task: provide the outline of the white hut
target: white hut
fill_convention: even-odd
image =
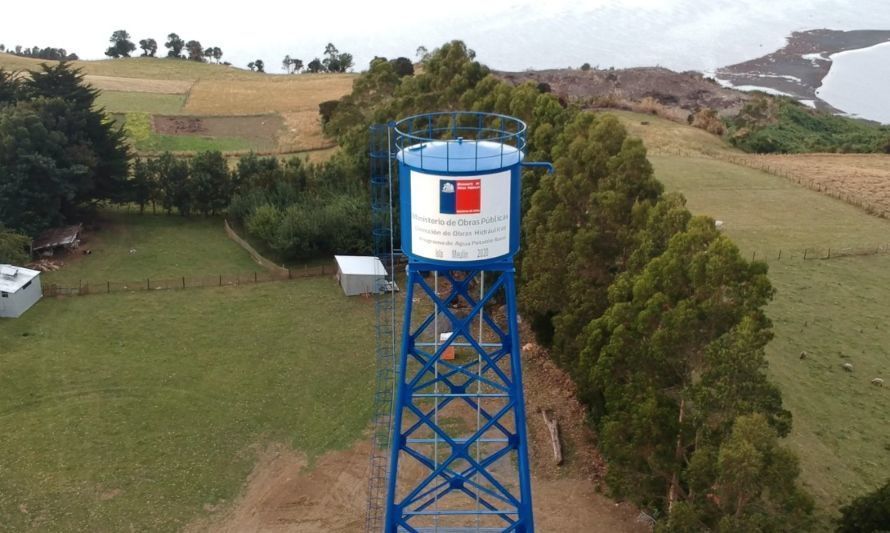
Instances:
[[[374,294],[391,290],[393,285],[386,280],[387,272],[379,258],[374,256],[350,256],[336,255],[335,258],[338,266],[337,277],[339,283],[344,292],[348,296],[364,294]]]
[[[0,317],[15,318],[19,317],[40,299],[42,295],[41,285],[38,271],[10,265],[0,265]]]

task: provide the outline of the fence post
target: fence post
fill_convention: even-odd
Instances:
[[[782,255],[782,251],[780,248],[777,260],[781,260]]]
[[[259,282],[257,280],[257,273],[258,272],[254,271],[254,283],[255,283]]]
[[[185,283],[185,276],[183,276],[182,279],[182,288],[184,289],[186,288]]]
[[[287,269],[288,273],[288,278],[289,280],[293,279],[292,272],[293,271],[289,268]]]
[[[219,285],[221,288],[222,284],[222,276],[220,273],[219,278]]]
[[[756,252],[755,250],[752,254],[752,263],[755,259],[756,257]]]
[[[108,281],[106,282],[107,286],[107,293],[110,293],[110,281]]]
[[[831,257],[831,248],[828,248],[828,252],[827,259],[830,259]]]
[[[147,278],[146,283],[146,290],[150,290],[150,278]]]
[[[808,250],[809,249],[805,248],[803,258],[805,261],[807,258],[807,254]]]

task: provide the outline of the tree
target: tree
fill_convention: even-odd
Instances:
[[[231,183],[230,176],[226,162],[221,152],[217,151],[200,152],[192,159],[189,170],[191,182],[192,202],[192,208],[206,215],[215,214],[224,210],[231,198]]]
[[[215,61],[216,61],[218,65],[223,55],[223,51],[218,47],[214,46],[212,55]]]
[[[0,68],[0,107],[6,104],[14,103],[18,96],[21,90],[21,85],[20,78],[13,73]]]
[[[140,40],[139,47],[143,50],[142,57],[155,57],[157,50],[157,42],[153,38],[149,38]]]
[[[398,76],[412,76],[414,73],[414,67],[412,63],[408,58],[403,57],[399,57],[391,61],[394,70]]]
[[[0,224],[0,263],[20,265],[27,263],[29,259],[29,248],[32,240],[26,236],[7,229]]]
[[[307,68],[308,72],[313,73],[318,73],[326,71],[324,65],[319,58],[315,58],[307,64]]]
[[[125,195],[129,155],[123,132],[94,107],[97,91],[85,84],[81,73],[64,61],[52,66],[44,64],[41,71],[32,71],[22,82],[13,100],[0,107],[0,218],[9,228],[32,236],[45,228],[77,218],[82,209],[99,200],[119,201]]]
[[[580,351],[578,338],[587,323],[601,314],[608,305],[607,290],[616,274],[620,272],[630,250],[634,233],[630,227],[634,206],[655,201],[661,193],[661,185],[655,180],[642,143],[637,139],[628,138],[625,130],[614,117],[580,113],[567,125],[555,144],[552,153],[558,171],[542,178],[538,189],[531,198],[531,206],[523,223],[527,244],[522,262],[520,300],[540,342],[553,345],[553,356],[567,369],[576,370]],[[532,103],[540,96],[534,87],[528,87],[529,98]],[[428,68],[435,67],[435,60],[430,60]]]
[[[421,45],[416,49],[416,53],[415,55],[419,62],[423,63],[430,57],[430,53],[426,47]]]
[[[175,207],[181,216],[189,216],[192,208],[192,197],[189,185],[189,168],[188,163],[178,159],[169,152],[165,152],[155,161],[155,165],[162,206],[168,215]]]
[[[145,205],[156,198],[157,181],[156,176],[156,166],[153,160],[144,161],[140,158],[137,158],[133,166],[133,175],[129,189],[130,193],[129,200],[139,205],[140,213],[144,212]]]
[[[353,66],[354,64],[352,55],[348,53],[341,53],[333,43],[328,43],[325,48],[324,54],[325,58],[322,62],[325,70],[329,72],[340,73],[345,72]]]
[[[585,63],[581,65],[580,69],[585,72],[591,70],[591,66],[590,63],[585,62]]]
[[[868,533],[886,531],[890,531],[890,480],[882,486],[872,492],[858,497],[840,509],[841,515],[838,524],[837,533]]]
[[[4,44],[0,44],[0,52],[6,52],[6,48]]]
[[[814,504],[796,485],[800,470],[797,458],[791,451],[779,445],[776,431],[762,414],[752,414],[739,417],[734,421],[730,435],[720,447],[716,464],[716,482],[713,489],[722,517],[717,524],[720,531],[804,531],[810,529],[809,518]]]
[[[188,60],[200,62],[204,62],[204,51],[202,46],[200,42],[195,40],[190,40],[185,45],[188,55]]]
[[[208,47],[203,50],[203,56],[204,60],[209,61],[213,59],[213,47]]]
[[[257,59],[253,62],[257,72],[261,73],[265,72],[264,68],[264,64],[263,60],[259,59]]]
[[[285,72],[289,74],[299,72],[303,67],[303,61],[300,59],[292,58],[287,54],[282,62],[282,67]]]
[[[170,33],[167,37],[167,41],[164,46],[168,49],[167,56],[169,58],[179,59],[182,58],[182,51],[185,46],[185,41],[179,37],[176,33]]]
[[[118,30],[114,32],[109,40],[113,44],[106,50],[105,55],[113,58],[130,57],[130,53],[136,49],[136,45],[131,42],[129,33],[124,30]]]
[[[256,65],[254,61],[252,61],[247,64],[248,69],[253,72],[256,68]]]

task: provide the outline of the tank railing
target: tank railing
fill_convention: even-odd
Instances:
[[[425,128],[401,133],[396,143],[399,149],[414,145],[423,144],[429,142],[469,142],[486,141],[510,145],[519,148],[524,148],[525,142],[525,132],[516,133],[506,132],[492,128],[484,128],[480,129],[473,127],[449,128]],[[448,136],[436,135],[446,131]],[[420,135],[421,131],[426,135]]]
[[[410,144],[421,142],[455,140],[459,137],[466,137],[466,140],[490,140],[498,142],[506,142],[514,139],[518,142],[524,140],[527,129],[525,123],[518,119],[504,115],[492,113],[460,111],[416,115],[402,120],[395,124],[395,132],[398,139],[407,139]],[[497,134],[493,137],[480,137],[480,132]],[[461,132],[473,133],[471,135],[461,134]],[[447,135],[442,134],[447,131]]]

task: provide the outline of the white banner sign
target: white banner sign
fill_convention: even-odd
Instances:
[[[507,171],[476,176],[444,176],[428,174],[411,170],[411,247],[414,255],[432,260],[451,261],[477,261],[505,255],[509,252],[510,226],[511,172]]]

